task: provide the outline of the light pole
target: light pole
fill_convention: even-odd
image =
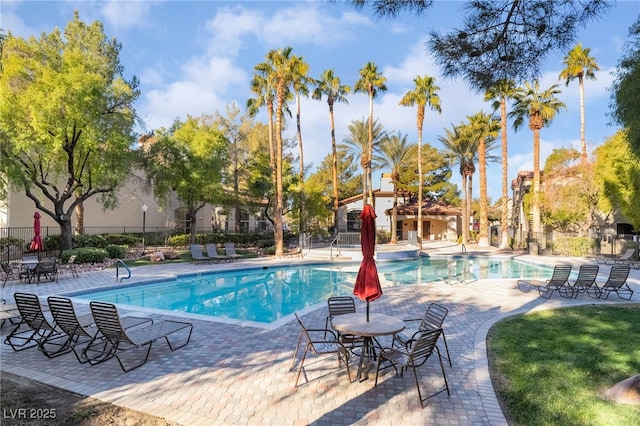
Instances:
[[[143,219],[143,225],[142,244],[142,255],[145,255],[145,243],[146,223],[146,213],[148,208],[149,207],[145,204],[142,205]]]

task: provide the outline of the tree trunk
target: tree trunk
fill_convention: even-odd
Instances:
[[[79,202],[76,206],[75,208],[76,218],[75,227],[74,231],[75,235],[80,235],[84,234],[84,207],[83,202]]]
[[[338,182],[338,163],[337,148],[335,136],[335,127],[333,103],[330,101],[329,106],[331,134],[332,152],[332,173],[333,195],[333,214],[334,234],[338,234],[338,213],[339,205]]]
[[[479,234],[478,241],[479,247],[490,247],[489,235],[488,210],[487,187],[486,164],[486,147],[484,137],[479,142],[478,150],[479,166],[480,188],[480,213]]]
[[[540,129],[536,127],[533,129],[534,141],[533,164],[533,199],[531,211],[532,213],[532,230],[534,234],[534,238],[538,238],[541,231],[541,222],[540,201],[539,197],[540,189]]]
[[[586,166],[587,160],[587,153],[585,133],[585,117],[584,94],[584,83],[582,75],[579,76],[580,106],[580,118],[581,122],[580,127],[580,133],[581,147],[582,151],[581,156],[582,164]]]
[[[297,135],[300,155],[299,164],[300,169],[299,174],[300,185],[299,202],[299,235],[302,235],[305,230],[304,221],[304,206],[305,194],[304,187],[305,173],[304,166],[303,141],[301,131],[301,115],[300,98],[299,93],[296,93],[296,102],[297,112],[296,116],[297,130]]]
[[[282,110],[285,99],[284,89],[280,89],[278,95],[278,102],[276,110],[276,147],[275,151],[276,159],[276,179],[275,186],[276,190],[275,211],[274,217],[275,225],[275,232],[274,236],[275,244],[275,257],[281,257],[284,255],[283,232],[283,160],[282,123]]]
[[[468,228],[469,220],[469,214],[467,206],[467,186],[468,184],[467,179],[467,175],[463,173],[462,176],[462,184],[463,188],[462,190],[463,194],[462,207],[462,244],[466,244],[469,238]]]
[[[502,155],[502,192],[501,215],[501,229],[502,233],[500,247],[502,249],[509,247],[508,208],[508,201],[509,197],[508,190],[508,154],[507,131],[507,120],[506,101],[505,97],[502,97],[500,106],[501,112],[501,133]]]
[[[391,237],[390,244],[397,244],[397,192],[396,183],[394,180],[393,185],[393,205],[392,209],[391,230]]]
[[[422,168],[422,123],[418,120],[418,189],[418,200],[417,204],[418,208],[417,215],[417,244],[419,249],[422,250],[422,242],[423,232],[422,215],[423,193],[423,182],[424,180]],[[420,116],[420,112],[418,112],[418,116]]]

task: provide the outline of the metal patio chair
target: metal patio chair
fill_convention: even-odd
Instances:
[[[423,317],[416,319],[404,319],[406,325],[405,329],[393,336],[392,347],[405,347],[407,343],[416,338],[419,333],[426,330],[442,329],[441,335],[444,343],[446,352],[450,367],[452,366],[449,350],[444,331],[442,326],[448,313],[448,309],[436,303],[431,303],[428,307]]]
[[[598,275],[599,271],[599,265],[581,265],[578,274],[578,276],[573,282],[569,281],[568,284],[571,291],[566,293],[567,297],[571,297],[576,298],[581,293],[587,293],[590,288],[595,285],[596,279]],[[563,297],[563,292],[559,294]]]
[[[33,294],[16,292],[14,297],[21,320],[5,339],[5,343],[10,345],[14,351],[19,351],[40,345],[41,341],[49,336],[59,335],[61,332],[55,325],[46,318],[37,295]]]
[[[616,264],[611,267],[611,270],[606,282],[600,286],[596,284],[589,289],[588,294],[592,297],[606,300],[611,292],[615,292],[619,299],[630,300],[633,295],[633,291],[629,286],[627,282],[628,276],[630,272],[630,266],[628,265]]]
[[[96,353],[99,358],[105,351],[104,344],[102,349],[96,350],[89,347],[104,340],[95,325],[91,314],[78,316],[72,302],[68,297],[51,296],[46,300],[56,325],[63,333],[53,336],[47,336],[41,341],[40,349],[49,359],[72,351],[80,363],[90,362],[89,352]],[[127,328],[152,322],[146,318],[125,317],[122,324]]]
[[[90,307],[95,323],[105,343],[105,351],[100,357],[90,357],[84,352],[83,357],[89,358],[89,363],[93,365],[103,362],[115,357],[118,361],[123,371],[128,372],[145,364],[148,359],[152,345],[156,341],[164,338],[172,352],[185,346],[189,343],[193,328],[191,323],[166,320],[156,323],[149,319],[150,324],[132,328],[126,328],[115,305],[108,303],[92,301]],[[125,367],[122,355],[137,349],[144,353],[144,358],[130,367]],[[177,346],[173,345],[169,337],[177,332],[188,333],[184,342]],[[91,344],[84,351],[92,346]]]
[[[439,328],[434,330],[419,331],[404,347],[398,348],[386,348],[382,349],[378,357],[376,368],[375,386],[377,386],[379,374],[381,370],[391,367],[396,371],[396,375],[401,374],[410,367],[412,369],[422,408],[426,400],[446,390],[447,393],[450,397],[450,393],[444,367],[437,343],[439,337],[443,330]],[[435,351],[437,355],[444,381],[444,388],[424,398],[422,396],[417,370],[421,366],[430,358]],[[389,365],[381,367],[387,361]]]
[[[526,292],[530,291],[532,287],[537,289],[541,297],[549,299],[555,291],[562,295],[562,292],[572,291],[568,286],[567,282],[571,272],[572,267],[568,264],[560,264],[555,266],[551,278],[545,281],[539,280],[517,280],[517,285],[520,290]]]
[[[304,368],[306,359],[308,354],[319,355],[332,354],[336,354],[338,358],[338,368],[342,369],[342,362],[346,366],[349,382],[352,383],[349,364],[349,350],[339,341],[335,332],[331,330],[323,329],[311,329],[306,327],[298,315],[294,314],[301,328],[301,332],[294,352],[290,371],[294,370],[297,355],[303,339],[306,339],[305,349],[301,358],[296,379],[295,386],[298,386],[299,380]],[[330,335],[330,338],[315,338],[316,335],[320,335],[321,332]]]

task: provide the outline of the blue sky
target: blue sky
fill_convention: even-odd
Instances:
[[[38,36],[57,27],[63,29],[77,9],[84,22],[101,21],[108,36],[116,38],[122,45],[121,60],[126,78],[136,75],[140,79],[142,93],[136,108],[149,129],[167,127],[177,118],[225,110],[233,101],[242,108],[251,95],[249,88],[254,66],[263,61],[267,51],[289,46],[310,65],[310,76],[318,78],[324,70],[333,68],[344,84],[352,86],[358,78],[360,68],[372,60],[387,79],[387,91],[375,98],[374,115],[388,131],[400,131],[416,142],[415,108],[400,107],[397,102],[412,88],[414,76],[427,74],[436,78],[442,105],[442,114],[427,111],[423,141],[441,149],[437,137],[447,128],[482,110],[488,112],[492,109],[461,80],[446,80],[425,49],[428,32],[434,29],[442,31],[461,26],[461,1],[439,1],[422,17],[402,14],[400,19],[378,19],[368,10],[358,11],[341,2],[307,1],[3,1],[0,5],[0,28],[20,37]],[[576,40],[589,49],[601,68],[594,79],[585,82],[586,138],[589,151],[602,143],[618,129],[610,124],[609,114],[611,75],[621,55],[623,43],[628,40],[628,30],[640,13],[640,1],[616,1],[614,9],[601,19],[589,23]],[[542,89],[558,82],[562,91],[559,97],[567,106],[548,128],[541,130],[541,162],[555,148],[572,146],[579,148],[579,97],[577,81],[567,87],[558,78],[566,51],[556,51],[546,59],[540,79]],[[316,166],[330,151],[330,132],[327,103],[309,99],[302,99],[302,126],[305,162]],[[518,170],[532,170],[532,134],[525,125],[516,134],[509,125],[509,180],[515,179]],[[363,94],[351,94],[348,103],[335,105],[336,135],[339,142],[346,136],[349,122],[368,117],[368,97]],[[488,191],[494,203],[501,196],[500,163],[488,163]],[[284,136],[295,136],[293,123]],[[453,182],[459,184],[458,170],[454,168]],[[479,187],[475,176],[475,197]]]

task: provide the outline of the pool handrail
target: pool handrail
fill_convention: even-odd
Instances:
[[[130,279],[131,275],[131,271],[124,261],[120,259],[116,259],[116,282],[121,282],[126,279]],[[119,268],[120,264],[127,270],[128,274],[128,276],[119,279]]]

